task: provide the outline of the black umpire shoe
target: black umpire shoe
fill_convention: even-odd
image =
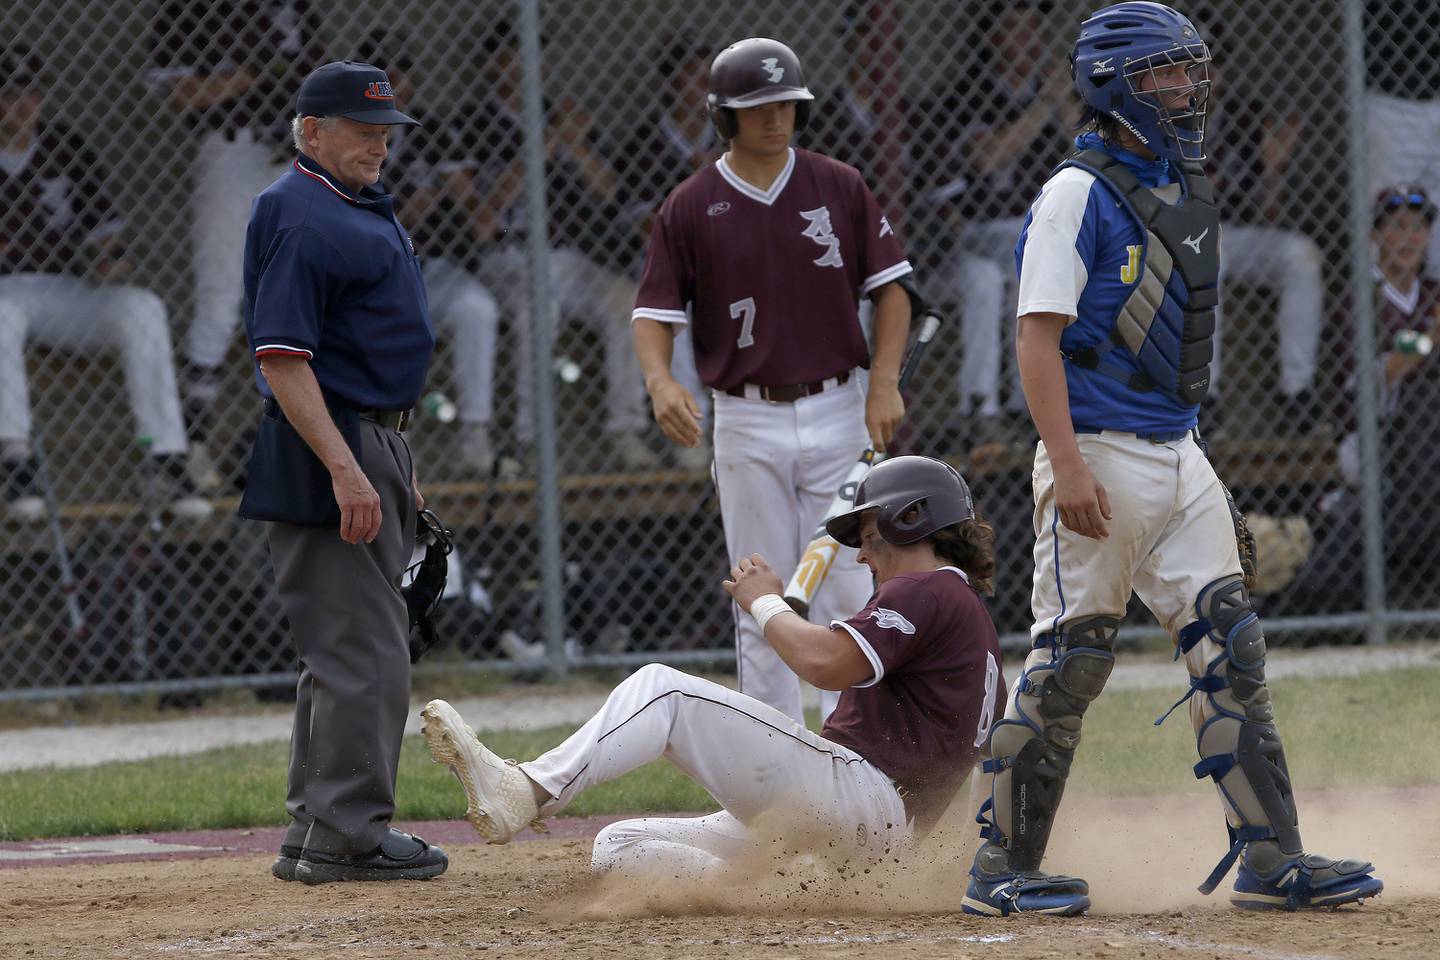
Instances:
[[[442,849],[413,836],[391,828],[380,846],[368,853],[355,856],[337,855],[308,850],[302,852],[295,869],[295,877],[308,885],[347,881],[378,881],[432,878],[443,873],[448,868],[448,859]]]
[[[279,856],[273,864],[271,869],[272,875],[281,880],[290,881],[297,879],[296,872],[297,864],[302,855],[302,848],[297,846],[281,845]]]

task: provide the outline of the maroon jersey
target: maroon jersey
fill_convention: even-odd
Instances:
[[[766,192],[741,180],[722,158],[687,179],[669,195],[655,220],[633,317],[691,324],[697,369],[704,384],[723,391],[746,383],[775,386],[820,381],[869,362],[867,345],[858,321],[858,298],[912,271],[901,246],[857,169],[806,150],[793,150],[785,168]]]
[[[886,581],[858,614],[846,621],[833,621],[853,637],[875,670],[871,679],[843,692],[821,735],[853,750],[887,774],[907,793],[906,806],[924,832],[938,819],[976,763],[994,720],[1003,716],[1006,698],[997,633],[984,604],[958,568],[946,567],[933,571],[902,574]]]

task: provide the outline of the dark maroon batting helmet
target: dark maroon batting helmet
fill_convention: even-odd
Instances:
[[[967,483],[954,468],[940,460],[921,456],[902,456],[883,461],[872,468],[857,486],[854,508],[827,521],[825,530],[844,546],[859,547],[862,515],[875,510],[879,535],[889,544],[904,545],[918,542],[944,528],[975,517],[973,502]]]
[[[787,45],[769,38],[750,38],[731,44],[718,54],[711,65],[708,97],[709,113],[719,135],[726,140],[733,139],[738,129],[733,110],[788,100],[796,101],[796,131],[802,130],[808,120],[810,102],[814,97],[805,85],[802,68],[798,57]]]

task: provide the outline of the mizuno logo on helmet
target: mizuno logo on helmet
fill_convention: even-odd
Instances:
[[[785,69],[778,66],[778,58],[766,58],[761,61],[762,66],[766,72],[770,83],[777,83],[784,77]]]
[[[1193,252],[1197,255],[1201,253],[1200,246],[1201,242],[1208,234],[1209,230],[1208,226],[1202,233],[1193,238],[1188,236],[1181,241],[1185,245],[1191,248]]]
[[[1114,68],[1110,65],[1113,59],[1113,57],[1104,60],[1096,61],[1092,68],[1092,75],[1097,75],[1103,73],[1113,72]]]
[[[895,629],[906,635],[915,635],[916,629],[913,624],[896,611],[885,608],[878,608],[872,613],[872,617],[882,629]]]

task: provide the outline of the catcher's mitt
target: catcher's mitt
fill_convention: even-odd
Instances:
[[[1222,482],[1221,484],[1230,512],[1234,529],[1243,582],[1248,593],[1254,591],[1258,574],[1258,552],[1255,538],[1244,515],[1238,507],[1228,487]]]
[[[426,509],[418,513],[417,543],[426,544],[425,556],[411,568],[415,570],[411,584],[401,589],[407,604],[411,629],[409,642],[411,664],[417,662],[428,650],[440,641],[432,618],[446,587],[448,571],[448,556],[453,548],[453,534],[432,510]]]

